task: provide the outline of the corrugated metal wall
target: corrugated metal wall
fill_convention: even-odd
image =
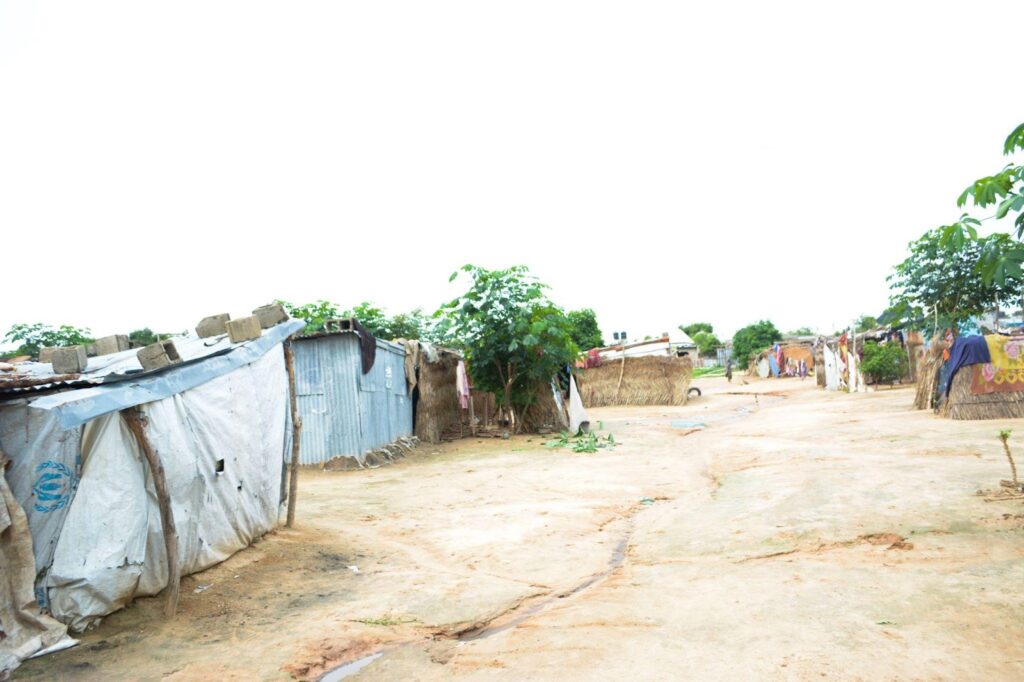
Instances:
[[[356,457],[362,463],[366,452],[412,433],[412,405],[405,389],[404,347],[378,339],[375,363],[368,374],[362,374],[358,336],[352,332],[295,340],[294,347],[296,370],[296,389],[299,411],[303,424],[300,452],[301,464],[318,464],[338,456]]]

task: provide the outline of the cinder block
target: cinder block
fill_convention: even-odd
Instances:
[[[95,343],[89,343],[85,345],[86,353],[88,357],[93,357],[98,355],[97,348]]]
[[[262,329],[270,328],[289,319],[287,314],[282,306],[278,304],[269,304],[257,308],[253,311],[253,315],[257,317]]]
[[[124,351],[130,349],[130,343],[127,335],[112,335],[98,339],[94,343],[96,352],[95,354],[100,356]]]
[[[53,353],[56,347],[42,347],[39,352],[38,357],[38,361],[42,363],[47,363],[51,362]]]
[[[59,374],[72,374],[79,373],[85,370],[88,360],[84,346],[78,345],[73,346],[61,347],[53,349],[51,360],[54,373]]]
[[[158,369],[181,362],[181,359],[172,340],[169,339],[160,341],[140,349],[137,353],[137,357],[144,371],[148,371]]]
[[[228,321],[226,326],[228,331],[230,342],[236,343],[261,337],[262,330],[259,320],[255,315],[250,317],[240,318]]]
[[[225,313],[204,317],[198,324],[196,328],[197,335],[202,338],[206,338],[227,333],[227,324],[230,319],[230,315]]]

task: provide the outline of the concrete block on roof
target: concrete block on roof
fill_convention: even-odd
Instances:
[[[227,329],[230,341],[236,343],[259,338],[262,333],[262,329],[259,319],[255,316],[248,317],[231,320],[227,322]]]
[[[89,343],[84,346],[88,357],[93,357],[98,355],[97,348],[95,343]]]
[[[204,317],[198,324],[196,328],[197,335],[201,338],[206,338],[227,333],[227,324],[230,320],[230,315],[225,313]]]
[[[262,329],[270,328],[289,319],[288,315],[281,304],[271,304],[269,305],[261,306],[253,310],[253,315],[258,318]]]
[[[130,349],[130,343],[127,335],[112,335],[95,340],[94,344],[95,348],[95,355],[105,355],[124,351]]]
[[[55,374],[76,374],[85,370],[88,360],[85,348],[81,345],[62,347],[54,348],[50,359]]]
[[[53,353],[56,348],[54,347],[41,347],[38,356],[38,361],[43,363],[47,363],[51,362]]]
[[[144,371],[149,371],[158,369],[182,362],[181,358],[172,340],[168,339],[147,346],[141,349],[137,353],[137,357]]]

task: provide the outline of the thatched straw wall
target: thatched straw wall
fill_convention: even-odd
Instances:
[[[823,388],[827,386],[826,377],[824,355],[824,343],[819,343],[815,351],[815,365],[817,369],[815,373],[816,382],[817,386]]]
[[[437,362],[431,363],[421,356],[418,375],[419,400],[416,407],[415,435],[423,442],[438,443],[446,430],[461,423],[462,416],[456,384],[456,369],[458,362],[458,357],[452,353],[442,352]]]
[[[1024,393],[1018,392],[993,393],[976,395],[971,392],[972,368],[970,366],[959,369],[953,379],[949,395],[940,412],[940,415],[959,420],[980,420],[1024,417]]]
[[[937,391],[937,385],[942,362],[942,353],[945,347],[945,343],[936,341],[919,362],[917,372],[917,388],[914,403],[915,409],[924,410],[934,408],[933,398]]]
[[[684,405],[687,400],[687,394],[693,375],[693,366],[690,357],[652,356],[625,358],[624,370],[621,360],[612,361],[599,367],[580,370],[577,375],[577,381],[584,406],[588,408],[615,405]],[[620,372],[622,377],[620,389],[619,384]]]
[[[563,431],[569,428],[568,417],[563,404],[561,408],[556,401],[550,384],[543,384],[537,387],[537,397],[534,403],[527,407],[520,415],[521,421],[518,429],[519,433],[535,433],[542,429],[550,429],[554,431]]]

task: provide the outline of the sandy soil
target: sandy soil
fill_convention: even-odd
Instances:
[[[342,664],[384,652],[349,679],[864,679],[1024,679],[1024,502],[988,499],[975,491],[996,488],[1009,471],[995,433],[1015,421],[953,422],[910,410],[910,388],[857,395],[826,394],[799,380],[752,381],[737,379],[698,380],[706,395],[683,408],[606,408],[590,413],[621,445],[592,455],[545,449],[539,437],[464,442],[422,449],[399,465],[363,472],[302,472],[297,530],[280,530],[210,571],[185,579],[180,614],[170,623],[161,617],[159,600],[145,599],[110,617],[72,650],[26,663],[17,679],[313,679]],[[671,422],[703,421],[703,429]]]

